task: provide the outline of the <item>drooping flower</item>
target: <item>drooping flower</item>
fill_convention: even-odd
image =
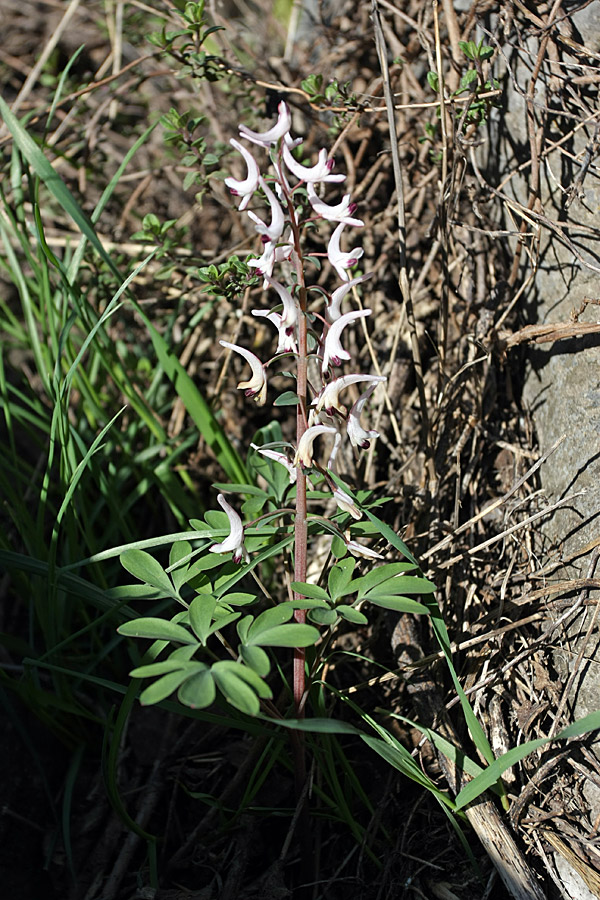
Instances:
[[[295,338],[294,327],[290,327],[286,326],[282,315],[276,312],[271,312],[267,310],[253,309],[251,312],[253,316],[265,318],[274,324],[278,332],[278,344],[276,354],[288,352],[297,353],[297,346]]]
[[[378,376],[362,374],[352,374],[339,377],[324,387],[320,393],[312,402],[318,412],[324,409],[328,415],[332,415],[336,409],[344,415],[346,411],[344,407],[340,402],[339,397],[340,392],[346,387],[352,384],[363,382],[372,382],[376,383],[386,381],[385,376]]]
[[[262,255],[258,258],[248,260],[247,265],[256,269],[258,274],[264,276],[263,287],[265,290],[268,284],[266,277],[272,275],[274,264],[276,260],[276,246],[274,242],[265,239],[263,251]]]
[[[297,481],[297,469],[285,454],[281,452],[265,448],[261,448],[251,442],[250,446],[260,454],[277,462],[285,467],[288,472],[290,483],[293,484]]]
[[[340,488],[336,487],[333,491],[333,496],[338,507],[344,512],[348,513],[356,520],[362,519],[362,514],[350,496]]]
[[[239,126],[240,135],[258,145],[268,147],[274,144],[288,133],[291,127],[291,116],[289,108],[285,102],[281,101],[278,106],[278,119],[275,125],[271,128],[264,132],[256,132],[248,128],[243,124]]]
[[[264,222],[252,211],[248,211],[248,216],[256,223],[256,229],[259,233],[264,235],[272,242],[276,243],[282,235],[284,227],[284,215],[280,204],[275,195],[261,176],[259,179],[260,186],[264,192],[270,207],[271,213],[271,221],[269,225]]]
[[[352,555],[372,559],[384,559],[384,556],[376,551],[358,542],[351,540],[346,540],[346,546]]]
[[[370,445],[371,440],[379,437],[379,433],[373,430],[369,431],[365,431],[360,424],[360,416],[365,404],[375,389],[377,383],[373,383],[359,398],[352,407],[349,414],[347,422],[347,433],[352,445],[357,448],[368,449]]]
[[[342,252],[340,249],[340,236],[345,226],[345,222],[340,222],[332,234],[329,241],[327,251],[328,258],[331,264],[336,270],[340,278],[345,281],[350,281],[350,276],[347,270],[353,267],[362,256],[364,252],[362,248],[355,248],[348,252]]]
[[[257,356],[245,348],[220,339],[219,343],[223,346],[238,353],[245,358],[251,367],[252,371],[252,378],[247,381],[242,381],[237,384],[238,389],[244,390],[247,397],[253,397],[259,406],[265,405],[267,385],[265,368]]]
[[[361,283],[372,277],[373,273],[369,272],[361,275],[355,278],[345,282],[333,292],[331,299],[326,309],[327,315],[330,321],[334,321],[342,316],[341,309],[341,304],[346,295],[354,285]]]
[[[324,352],[322,366],[322,372],[325,373],[331,365],[335,366],[339,366],[342,360],[349,360],[352,356],[342,347],[340,342],[341,334],[346,325],[356,319],[370,315],[371,309],[364,309],[349,312],[345,314],[331,324],[324,341]]]
[[[244,531],[242,522],[240,516],[230,505],[225,498],[223,494],[219,494],[216,499],[229,518],[230,533],[226,539],[222,542],[211,546],[208,551],[215,553],[222,553],[233,552],[233,562],[239,563],[243,559],[248,560],[248,554],[244,546]]]
[[[307,186],[308,199],[315,213],[325,219],[332,222],[341,222],[347,225],[359,227],[364,225],[364,221],[352,217],[354,212],[357,208],[357,204],[351,202],[351,195],[346,193],[340,203],[334,206],[326,204],[316,193],[313,183],[309,182]]]
[[[283,159],[288,170],[300,181],[305,183],[324,182],[340,182],[345,180],[345,176],[341,174],[332,174],[334,163],[334,159],[327,159],[327,152],[325,148],[321,149],[318,156],[318,161],[313,167],[306,167],[295,160],[288,145],[284,143],[283,150]]]
[[[296,324],[298,317],[298,308],[296,302],[289,291],[282,285],[270,277],[266,276],[265,279],[271,287],[276,290],[283,304],[283,310],[282,319],[285,325],[292,326]]]
[[[236,140],[232,138],[229,143],[241,153],[247,165],[248,171],[246,179],[240,180],[231,177],[225,178],[225,183],[233,195],[242,197],[238,210],[244,210],[247,206],[252,196],[257,189],[260,177],[260,171],[258,165],[248,150]]]
[[[336,434],[336,429],[332,427],[322,424],[317,424],[308,428],[301,437],[294,459],[294,466],[302,465],[305,468],[310,468],[313,463],[313,444],[315,439],[322,434]]]

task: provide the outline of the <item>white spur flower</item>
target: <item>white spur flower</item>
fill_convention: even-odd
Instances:
[[[332,415],[335,410],[345,414],[346,410],[340,401],[339,396],[340,392],[349,385],[364,382],[371,382],[376,383],[386,381],[386,377],[363,374],[349,374],[338,378],[325,386],[317,397],[311,402],[318,412],[324,409],[328,415]]]
[[[341,234],[345,226],[345,222],[340,222],[332,234],[328,243],[327,254],[329,260],[331,264],[336,270],[340,278],[344,281],[349,281],[350,277],[347,270],[356,265],[358,261],[362,256],[364,252],[362,248],[354,248],[348,252],[342,252],[340,248],[340,240]]]
[[[369,387],[359,398],[352,407],[349,414],[347,422],[347,433],[351,443],[355,448],[368,449],[370,445],[370,441],[380,436],[376,430],[367,431],[360,425],[360,417],[365,404],[372,394],[376,387],[376,383],[372,383]]]
[[[357,208],[357,204],[351,202],[351,194],[344,195],[342,201],[334,206],[326,204],[317,194],[313,183],[309,182],[307,186],[308,199],[315,213],[330,222],[341,222],[347,225],[358,227],[364,226],[364,222],[357,218],[353,218],[353,214]]]
[[[239,131],[241,136],[255,144],[265,147],[269,147],[280,139],[289,133],[291,126],[291,116],[289,108],[285,102],[281,101],[278,106],[278,118],[276,124],[271,128],[264,132],[257,132],[250,129],[243,124],[239,125]]]
[[[371,309],[363,309],[346,313],[330,325],[329,329],[325,338],[323,352],[322,370],[323,374],[332,366],[339,366],[342,360],[350,360],[351,356],[342,346],[340,341],[342,332],[345,326],[356,319],[367,316],[371,314]]]
[[[225,178],[225,184],[233,195],[242,197],[239,207],[240,211],[245,209],[258,186],[260,178],[260,170],[254,158],[247,149],[232,137],[230,144],[241,153],[247,165],[248,172],[246,179],[240,180],[231,177]]]
[[[209,551],[215,553],[224,553],[233,552],[233,562],[239,563],[243,559],[248,560],[248,554],[244,546],[244,531],[242,521],[239,515],[227,501],[222,493],[217,496],[217,501],[227,515],[229,522],[230,532],[223,542],[209,546]]]
[[[305,468],[310,468],[313,463],[313,445],[314,441],[319,435],[326,434],[335,434],[337,433],[335,428],[319,423],[308,428],[304,433],[300,439],[293,463],[296,467],[300,465]]]
[[[294,175],[298,180],[305,183],[324,182],[340,182],[345,180],[344,174],[333,174],[334,160],[327,158],[327,152],[325,148],[321,149],[318,156],[318,161],[313,167],[306,167],[295,160],[288,145],[284,143],[283,150],[283,160],[290,173]]]
[[[253,397],[259,406],[263,406],[266,400],[267,380],[264,366],[255,354],[245,348],[223,340],[219,340],[221,346],[236,352],[245,358],[251,367],[252,371],[252,378],[246,381],[242,381],[238,383],[237,388],[245,391],[246,397]]]

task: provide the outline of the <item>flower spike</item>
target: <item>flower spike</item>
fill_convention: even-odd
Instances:
[[[351,226],[360,227],[364,225],[364,221],[351,217],[358,206],[350,201],[351,194],[344,195],[343,199],[339,204],[332,206],[325,203],[316,193],[313,183],[308,182],[307,187],[308,199],[315,213],[325,219],[331,222],[340,222]]]
[[[230,528],[230,534],[223,542],[212,545],[209,549],[210,552],[219,553],[233,552],[233,561],[238,564],[243,558],[247,561],[249,557],[243,543],[244,535],[244,531],[241,519],[237,512],[234,510],[226,500],[223,494],[217,495],[217,501],[228,516]]]
[[[267,386],[265,368],[256,355],[242,347],[220,339],[219,343],[223,346],[238,353],[245,358],[251,367],[252,371],[252,378],[247,381],[242,381],[238,383],[237,388],[245,391],[246,396],[250,397],[254,397],[257,404],[261,406],[265,404]]]
[[[239,128],[240,135],[250,141],[261,146],[268,147],[276,143],[281,138],[288,134],[291,127],[291,116],[289,108],[285,102],[281,101],[278,106],[278,119],[276,124],[270,129],[262,133],[253,131],[242,124]]]
[[[336,270],[340,278],[345,281],[348,281],[350,277],[347,270],[355,265],[364,252],[362,248],[355,248],[350,251],[345,253],[340,250],[340,238],[342,230],[345,226],[345,222],[340,222],[332,234],[328,244],[327,255],[331,264]]]
[[[365,431],[360,424],[360,416],[365,404],[375,389],[377,383],[373,383],[359,398],[353,406],[350,411],[347,423],[347,433],[352,445],[357,448],[368,449],[370,445],[371,440],[379,437],[379,433],[373,430],[369,431]]]
[[[322,366],[323,375],[328,370],[330,366],[339,366],[342,360],[349,360],[352,356],[342,347],[340,342],[341,334],[346,325],[356,319],[370,315],[371,309],[363,309],[347,313],[335,321],[330,327],[326,336],[324,344],[324,352]]]
[[[300,440],[298,446],[294,459],[294,466],[302,465],[305,468],[310,468],[313,463],[313,445],[315,438],[322,434],[335,434],[337,433],[335,428],[321,424],[316,424],[306,430]]]
[[[248,150],[236,140],[232,138],[229,143],[241,153],[247,165],[248,171],[246,179],[242,180],[238,180],[232,177],[225,178],[225,183],[233,195],[242,196],[242,200],[239,206],[239,210],[244,210],[247,206],[253,194],[256,190],[258,186],[260,178],[260,173],[258,165]]]

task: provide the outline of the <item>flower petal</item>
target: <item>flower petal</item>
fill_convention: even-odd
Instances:
[[[278,106],[278,119],[276,124],[271,128],[264,132],[256,132],[248,128],[243,124],[239,126],[240,135],[254,143],[266,147],[277,142],[280,138],[285,136],[289,131],[291,127],[291,116],[289,108],[285,102],[281,101]]]
[[[248,167],[248,173],[246,179],[240,180],[231,177],[225,178],[225,183],[232,194],[242,196],[242,200],[239,206],[240,211],[245,209],[258,186],[260,175],[260,171],[258,165],[248,150],[236,140],[232,138],[229,143],[241,153]]]
[[[345,314],[331,324],[324,341],[324,352],[322,366],[322,372],[325,373],[331,365],[335,366],[339,366],[342,360],[348,360],[351,358],[349,353],[343,349],[340,342],[341,334],[346,325],[356,319],[370,315],[371,309],[363,309],[350,312]]]
[[[233,552],[233,560],[238,564],[243,558],[248,559],[248,554],[244,547],[243,540],[244,531],[242,521],[239,515],[230,505],[222,494],[217,495],[217,501],[228,516],[230,528],[230,533],[224,541],[218,544],[212,545],[209,549],[210,552],[219,553]]]
[[[342,230],[345,226],[345,222],[340,222],[332,234],[328,244],[327,253],[328,258],[331,264],[336,270],[340,278],[347,282],[350,278],[347,269],[352,268],[362,256],[364,252],[362,248],[355,248],[348,252],[342,252],[340,249],[340,239]]]
[[[351,217],[356,208],[356,204],[351,203],[351,194],[344,195],[343,200],[335,206],[328,205],[317,195],[313,183],[308,183],[307,186],[308,199],[314,211],[323,218],[329,221],[343,222],[344,224],[359,227],[364,225],[364,221]]]
[[[341,404],[339,398],[339,393],[346,387],[352,384],[363,382],[382,382],[388,380],[383,376],[378,376],[362,374],[349,374],[336,379],[324,387],[320,393],[312,402],[318,412],[324,409],[331,416],[336,409],[343,414],[347,411]]]
[[[363,282],[371,278],[374,273],[370,272],[345,282],[333,292],[331,299],[326,309],[327,315],[330,321],[334,321],[342,316],[341,309],[341,304],[347,293],[355,285]]]
[[[313,441],[320,435],[328,433],[333,434],[337,433],[335,428],[321,424],[316,424],[305,431],[300,440],[298,446],[294,459],[294,466],[302,465],[305,468],[310,468],[313,463]]]
[[[283,145],[283,159],[288,170],[300,181],[305,183],[314,182],[340,182],[345,180],[345,176],[340,174],[338,175],[331,174],[334,164],[333,159],[327,159],[327,150],[324,148],[319,151],[318,160],[317,164],[311,167],[306,167],[295,160],[287,144]]]
[[[266,398],[266,393],[267,385],[265,368],[257,356],[245,348],[223,340],[218,341],[222,346],[238,353],[245,358],[251,367],[252,371],[252,378],[247,381],[242,381],[238,383],[237,388],[245,391],[246,396],[250,397],[254,397],[258,405],[264,405]]]
[[[357,448],[368,449],[370,445],[371,440],[379,437],[378,431],[365,431],[360,424],[360,416],[365,404],[372,394],[377,384],[373,383],[359,398],[352,407],[349,414],[347,424],[347,433],[352,445]]]

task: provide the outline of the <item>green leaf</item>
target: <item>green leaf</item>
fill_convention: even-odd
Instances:
[[[363,734],[361,736],[364,742],[390,764],[412,780],[426,789],[449,807],[454,808],[454,804],[448,796],[439,790],[435,783],[425,775],[412,757],[409,751],[396,741],[392,744],[378,738]]]
[[[169,696],[185,681],[193,675],[202,664],[200,663],[188,663],[186,668],[181,670],[175,671],[165,675],[147,687],[140,695],[140,702],[143,706],[156,704]]]
[[[427,579],[415,576],[396,576],[370,589],[366,595],[363,591],[363,597],[371,597],[379,593],[392,594],[430,594],[435,592],[436,587],[432,582]]]
[[[216,482],[211,486],[219,491],[226,491],[234,493],[246,494],[267,499],[269,495],[263,490],[254,485],[242,483],[236,483]]]
[[[329,592],[333,601],[337,600],[343,593],[343,592],[350,582],[356,565],[356,560],[352,557],[346,557],[330,568],[328,579],[328,584]]]
[[[319,586],[302,582],[291,582],[291,588],[306,598],[321,600],[327,602],[331,602],[331,599],[325,590]]]
[[[286,603],[281,603],[278,605],[264,611],[256,617],[248,632],[248,640],[243,643],[253,642],[251,639],[256,635],[265,630],[289,621],[293,615],[293,608]]]
[[[182,684],[178,691],[178,698],[181,703],[193,709],[200,709],[208,707],[214,702],[216,695],[216,686],[211,671],[208,668],[193,675]]]
[[[163,640],[186,644],[196,643],[196,638],[184,627],[170,621],[152,617],[141,617],[132,621],[124,623],[118,627],[117,632],[123,636],[145,638],[155,640]]]
[[[287,647],[290,648],[311,646],[316,643],[320,636],[319,632],[315,627],[300,623],[292,623],[276,626],[262,631],[257,635],[251,639],[252,645],[259,646]]]
[[[231,606],[243,606],[251,604],[257,600],[257,596],[253,594],[238,592],[232,592],[219,597],[219,602],[227,604]]]
[[[262,715],[261,718],[280,726],[299,731],[327,734],[345,734],[362,735],[361,731],[350,723],[344,721],[318,717],[306,719],[272,719]]]
[[[410,552],[406,545],[391,528],[368,509],[363,509],[364,513],[371,522],[377,526],[377,532],[393,546],[400,551],[405,558],[418,567],[417,561]]]
[[[399,575],[415,567],[407,563],[391,563],[377,566],[370,571],[366,575],[352,581],[340,592],[339,596],[345,596],[354,593],[358,593],[361,597],[367,592]]]
[[[210,632],[210,628],[217,602],[213,595],[197,595],[192,601],[188,610],[190,624],[194,632],[202,644],[206,644]]]
[[[429,85],[434,92],[437,93],[439,92],[439,79],[438,74],[430,70],[427,74],[427,80]]]
[[[292,391],[285,391],[277,397],[273,404],[273,406],[277,407],[282,406],[296,406],[299,402],[298,397],[296,393]]]
[[[331,625],[337,621],[338,616],[337,612],[332,609],[317,608],[308,610],[308,617],[311,621],[321,625]]]
[[[157,560],[147,552],[139,549],[130,549],[120,555],[120,561],[123,567],[132,575],[141,581],[161,590],[169,596],[177,598],[178,595],[169,577]]]
[[[154,677],[165,674],[169,672],[184,668],[184,663],[174,660],[168,659],[162,661],[156,662],[138,667],[129,672],[130,677],[135,678],[139,678]]]
[[[344,619],[352,623],[361,625],[368,624],[368,618],[360,611],[351,606],[343,604],[337,606],[336,609],[337,614]]]
[[[396,611],[418,614],[428,614],[429,611],[427,607],[411,598],[393,595],[387,595],[383,592],[380,594],[369,594],[364,597],[364,601],[369,602],[378,607]]]
[[[260,709],[259,697],[270,699],[272,695],[270,689],[253,670],[245,667],[241,664],[228,661],[220,661],[213,665],[211,671],[218,688],[230,704],[241,711],[249,715],[256,715]]]
[[[189,559],[192,552],[192,548],[189,541],[178,541],[171,546],[169,561],[170,576],[178,592],[182,585],[186,583],[186,577],[189,567]],[[183,565],[177,565],[182,559],[188,559],[187,563]]]
[[[460,809],[472,802],[482,793],[496,782],[506,770],[525,757],[534,750],[551,741],[576,737],[600,729],[600,711],[596,711],[577,721],[561,731],[553,738],[542,738],[530,741],[513,748],[492,763],[471,781],[466,784],[456,797],[456,808]]]
[[[242,644],[239,648],[240,654],[245,664],[255,671],[260,677],[265,677],[269,674],[270,668],[270,661],[267,653],[261,647],[255,646],[247,646]]]

